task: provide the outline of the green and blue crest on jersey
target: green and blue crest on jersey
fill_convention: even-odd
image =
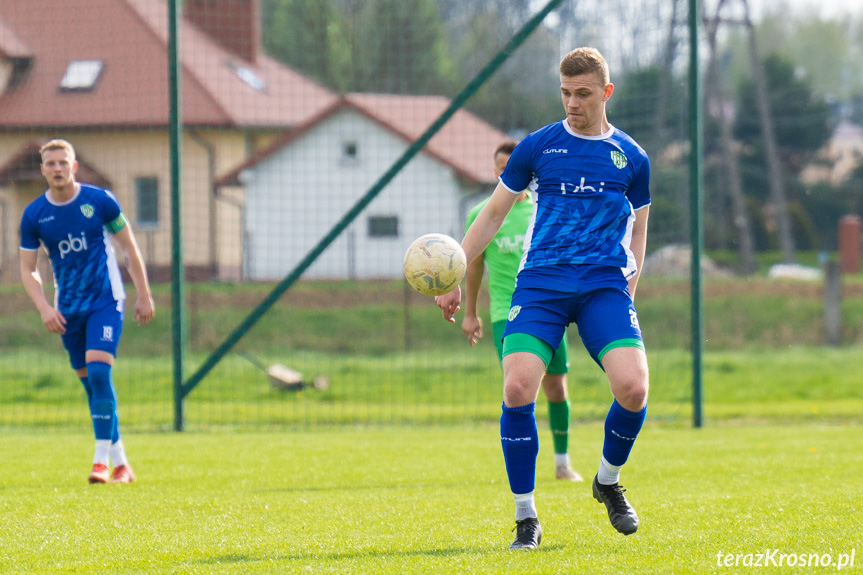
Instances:
[[[83,215],[88,219],[93,216],[95,212],[95,207],[88,203],[80,205],[80,210]]]
[[[627,165],[627,158],[622,152],[614,150],[615,151],[611,151],[611,158],[614,164],[618,169],[624,169]]]

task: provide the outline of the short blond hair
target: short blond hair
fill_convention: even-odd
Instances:
[[[568,77],[572,77],[590,73],[595,74],[603,86],[610,84],[610,75],[608,66],[606,61],[602,55],[597,49],[589,47],[581,47],[573,50],[564,56],[560,63],[559,69],[562,76]]]
[[[52,139],[41,147],[39,151],[40,153],[40,157],[43,157],[45,152],[55,150],[65,150],[69,152],[70,158],[73,162],[76,160],[76,154],[73,146],[68,141],[61,139]]]

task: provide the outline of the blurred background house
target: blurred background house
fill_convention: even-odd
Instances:
[[[144,258],[155,280],[165,279],[171,260],[167,6],[159,0],[70,0],[62,4],[63,18],[45,18],[58,10],[54,0],[4,0],[0,12],[0,232],[0,280],[17,281],[18,226],[23,208],[46,188],[39,170],[38,147],[55,136],[71,140],[83,162],[79,179],[110,188],[117,196],[135,230]],[[190,0],[184,3],[180,49],[182,112],[184,126],[182,199],[185,260],[191,279],[240,279],[242,266],[242,198],[218,194],[214,184],[218,175],[242,162],[281,133],[307,121],[338,100],[333,92],[262,53],[259,1],[227,0],[216,11],[206,0]]]

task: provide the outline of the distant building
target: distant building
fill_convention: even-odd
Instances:
[[[816,160],[804,168],[801,173],[801,180],[808,185],[818,182],[828,182],[833,185],[838,185],[844,182],[857,167],[863,164],[863,127],[847,123],[840,123],[827,143],[819,153]]]
[[[78,150],[81,167],[78,178],[113,189],[132,223],[152,275],[164,277],[171,260],[167,6],[164,0],[1,0],[0,5],[0,281],[18,281],[18,226],[23,208],[45,190],[46,184],[39,171],[38,146],[52,137],[69,139]],[[278,136],[319,116],[339,100],[334,93],[263,54],[260,39],[260,0],[186,0],[180,26],[182,115],[185,132],[182,144],[182,202],[184,258],[191,277],[240,279],[243,266],[243,197],[220,193],[214,184],[219,175],[248,159]]]
[[[267,280],[280,279],[295,268],[345,214],[448,107],[451,102],[444,97],[349,94],[304,125],[288,133],[217,181],[220,190],[241,189],[245,198],[246,277]],[[404,252],[415,236],[438,231],[461,239],[466,212],[496,185],[492,164],[492,152],[508,136],[468,112],[461,109],[311,266],[303,277],[335,279],[350,278],[401,278]]]

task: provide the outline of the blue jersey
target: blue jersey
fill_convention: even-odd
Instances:
[[[589,137],[574,133],[565,120],[540,129],[524,138],[514,150],[500,179],[501,183],[515,194],[528,187],[534,192],[534,212],[525,240],[525,250],[520,269],[534,268],[559,264],[593,264],[620,267],[627,278],[636,272],[636,262],[630,247],[634,211],[650,204],[649,184],[650,168],[646,153],[630,136],[612,126],[604,135]]]
[[[119,268],[109,233],[119,231],[126,223],[116,198],[107,190],[87,184],[79,184],[79,190],[73,199],[62,204],[53,203],[46,192],[24,209],[21,224],[21,250],[37,250],[41,244],[47,251],[52,265],[55,288],[55,307],[63,314],[81,314],[102,308],[111,301],[120,302],[126,298]]]

